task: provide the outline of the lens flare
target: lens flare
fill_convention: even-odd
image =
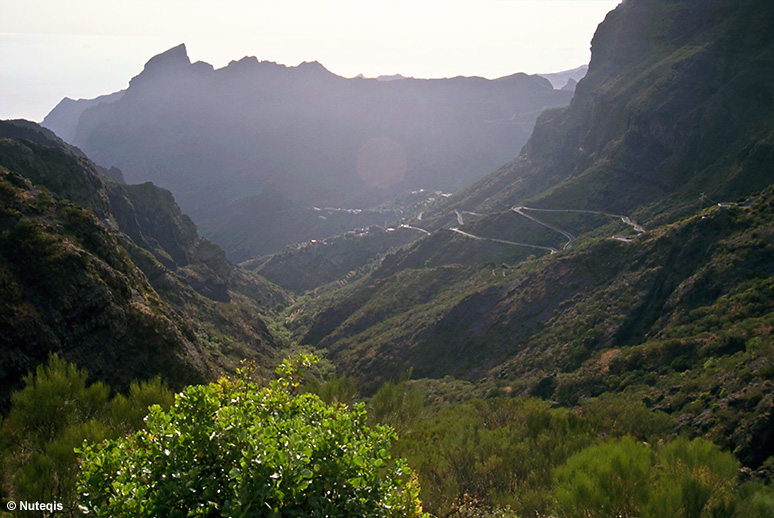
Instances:
[[[406,157],[402,146],[391,138],[387,137],[371,138],[362,146],[358,154],[357,169],[358,174],[368,186],[384,189],[399,183],[403,178],[406,172]]]

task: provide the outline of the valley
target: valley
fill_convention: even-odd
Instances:
[[[248,56],[219,69],[203,62],[191,63],[184,44],[153,57],[122,94],[103,98],[102,102],[65,100],[41,123],[78,147],[99,164],[118,167],[130,183],[151,181],[174,192],[177,202],[193,219],[203,236],[224,247],[229,257],[238,262],[310,239],[322,239],[354,228],[388,223],[379,206],[420,189],[451,191],[467,185],[518,154],[543,108],[567,105],[573,93],[554,89],[548,80],[536,75],[516,74],[492,80],[476,77],[425,80],[406,78],[390,81],[336,76],[317,62],[288,67]],[[328,206],[354,209],[320,219],[317,209]],[[254,225],[256,220],[274,220],[274,226]]]
[[[221,68],[190,60],[183,44],[152,58],[124,92],[87,101],[62,101],[41,124],[0,120],[0,428],[0,497],[63,501],[73,517],[81,505],[107,516],[184,510],[182,515],[262,515],[251,506],[272,507],[268,515],[358,515],[457,518],[630,516],[767,517],[774,513],[774,45],[774,4],[767,2],[626,0],[601,20],[591,44],[591,60],[578,84],[568,73],[437,80],[342,78],[314,61],[291,67],[247,57]]]

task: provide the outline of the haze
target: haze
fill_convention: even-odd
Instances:
[[[125,88],[128,82],[152,56],[184,41],[192,59],[206,61],[219,68],[246,55],[290,65],[316,60],[335,73],[349,78],[361,73],[369,77],[395,73],[422,78],[473,75],[494,78],[518,72],[544,73],[570,69],[588,62],[590,37],[605,15],[617,5],[619,0],[411,0],[326,1],[296,0],[226,0],[221,2],[140,0],[135,2],[27,0],[3,5],[0,20],[0,118],[24,118],[39,121],[64,97],[89,98]]]

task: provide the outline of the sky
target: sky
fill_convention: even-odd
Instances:
[[[329,71],[345,77],[399,74],[421,78],[465,76],[500,77],[518,72],[547,73],[571,69],[589,62],[591,38],[597,26],[621,0],[217,0],[22,0],[0,0],[0,119],[24,118],[39,122],[63,98],[91,98],[123,89],[151,57],[184,42],[191,60],[208,62],[218,69],[247,55],[291,66],[304,61],[320,61]]]

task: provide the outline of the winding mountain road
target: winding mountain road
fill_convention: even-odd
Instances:
[[[449,228],[449,230],[470,238],[477,240],[491,241],[494,242],[511,245],[531,248],[545,250],[550,251],[552,255],[553,253],[560,251],[552,247],[548,247],[512,241],[504,240],[493,238],[488,238],[474,235],[463,231],[455,227]]]
[[[568,242],[564,245],[563,249],[565,250],[570,249],[572,245],[576,238],[575,236],[568,232],[552,225],[544,222],[536,218],[525,213],[524,210],[531,210],[526,207],[517,206],[513,206],[511,210],[522,216],[535,222],[550,229],[562,234],[568,239]]]
[[[510,209],[522,216],[559,233],[567,237],[568,241],[563,248],[565,250],[571,247],[576,237],[564,230],[550,224],[546,223],[539,219],[524,212],[525,211],[541,212],[564,213],[571,213],[594,214],[619,219],[625,224],[633,227],[634,231],[641,234],[645,231],[643,227],[633,221],[627,216],[608,213],[601,211],[574,209],[547,209],[533,208],[522,206],[515,206]],[[625,238],[619,238],[615,236],[613,238],[623,242],[631,242],[631,239]]]
[[[525,211],[541,212],[572,213],[594,214],[619,219],[625,224],[633,227],[634,231],[638,233],[645,232],[644,228],[631,220],[628,216],[608,213],[601,211],[574,209],[543,209],[520,206],[514,206],[510,209],[516,213],[543,226],[561,234],[567,238],[567,242],[563,247],[563,251],[571,248],[577,237],[567,231],[543,221],[536,217],[526,213]],[[477,236],[461,230],[457,227],[452,227],[449,230],[472,239],[489,241],[511,245],[550,251],[551,255],[560,251],[556,248],[531,244],[527,243]],[[463,214],[469,214],[481,216],[481,214],[454,209],[457,221],[460,226],[464,225],[464,221]],[[629,237],[612,236],[612,239],[627,243],[634,241]],[[401,225],[409,228],[413,228],[431,234],[426,230],[406,225]]]
[[[424,229],[406,224],[402,224],[398,226],[400,227],[398,228],[404,228],[419,231],[429,235],[432,233]]]
[[[562,249],[566,250],[572,247],[576,237],[569,232],[553,225],[545,222],[534,216],[526,213],[526,211],[534,212],[573,213],[594,214],[619,219],[625,224],[632,227],[637,234],[645,232],[644,228],[631,220],[628,216],[608,213],[601,211],[574,209],[553,209],[535,208],[523,206],[513,206],[510,210],[538,224],[561,234],[568,239]],[[553,254],[560,251],[553,247],[479,236],[461,230],[457,227],[452,227],[448,230],[472,239],[492,242],[547,251]],[[463,214],[469,214],[475,216],[486,216],[483,214],[455,209],[454,211],[458,225],[462,226],[465,224]],[[358,214],[364,211],[360,209],[324,208],[313,207],[317,211],[345,212]],[[398,228],[404,228],[421,232],[428,235],[433,233],[425,229],[404,223],[399,225]],[[631,244],[632,239],[628,237],[611,236],[612,239]],[[420,212],[416,219],[421,222],[424,212]],[[376,212],[395,212],[393,211],[377,210]],[[391,228],[387,231],[395,230]]]
[[[514,207],[512,210],[516,208],[536,212],[548,212],[571,213],[575,213],[594,214],[619,219],[627,225],[632,226],[635,232],[640,233],[645,232],[644,228],[631,220],[628,216],[621,215],[603,212],[603,211],[584,210],[576,209],[545,209],[525,207]]]

